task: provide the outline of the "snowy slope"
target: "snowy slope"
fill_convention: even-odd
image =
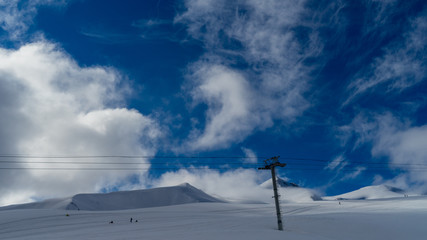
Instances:
[[[392,198],[401,197],[405,196],[405,192],[401,189],[384,185],[378,185],[374,186],[367,186],[351,192],[335,196],[325,197],[323,197],[323,199],[328,200],[345,200],[349,199],[354,200],[371,199]]]
[[[314,190],[306,188],[299,187],[297,184],[289,182],[281,178],[277,177],[277,181],[278,189],[282,201],[295,202],[310,202],[316,200],[321,200],[321,198]],[[259,185],[264,188],[271,189],[273,188],[272,181],[272,179],[270,179]]]
[[[307,203],[288,203],[282,205],[284,231],[277,231],[275,208],[273,204],[197,203],[151,208],[142,208],[129,210],[109,211],[72,211],[53,209],[34,209],[4,210],[0,211],[0,239],[28,240],[87,239],[99,240],[139,239],[162,240],[166,239],[183,240],[212,240],[216,239],[227,240],[231,239],[254,240],[264,239],[277,240],[281,239],[304,240],[370,240],[385,239],[389,240],[408,239],[424,239],[427,234],[425,223],[427,216],[427,197],[396,198],[383,200],[369,200],[345,201],[340,205],[334,201],[319,201]],[[129,223],[131,217],[139,222]],[[115,223],[109,225],[110,220]]]
[[[161,240],[165,239],[184,240],[236,239],[255,240],[267,238],[271,240],[287,239],[304,240],[336,240],[340,239],[359,240],[385,239],[389,240],[406,239],[424,239],[427,234],[425,223],[427,216],[427,196],[405,197],[399,189],[382,186],[372,186],[340,196],[353,197],[358,200],[362,194],[366,198],[382,198],[369,200],[323,201],[310,201],[302,202],[280,201],[285,231],[278,231],[274,204],[249,204],[220,202],[188,184],[184,184],[179,186],[104,194],[78,194],[71,198],[55,199],[37,203],[18,205],[0,208],[0,239],[30,240],[83,239],[100,239],[105,240],[128,239],[140,239]],[[72,202],[88,210],[74,211],[70,204]],[[291,190],[300,191],[305,189],[295,187],[280,187],[280,190]],[[391,192],[399,195],[399,197],[385,198]]]
[[[40,202],[4,207],[4,209],[53,209],[76,210],[102,211],[109,210],[120,210],[153,207],[165,206],[201,202],[219,202],[221,201],[186,183],[177,186],[131,191],[124,191],[101,194],[79,194],[70,198],[58,199],[53,199]]]
[[[50,199],[38,202],[34,202],[25,204],[9,205],[11,206],[0,207],[0,210],[19,209],[65,209],[67,205],[71,202],[72,202],[72,198],[70,197],[68,198],[67,198]]]

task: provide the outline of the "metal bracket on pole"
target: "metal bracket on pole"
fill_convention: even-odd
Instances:
[[[278,228],[279,230],[283,231],[283,227],[281,213],[280,208],[279,195],[277,189],[276,175],[275,171],[275,167],[284,167],[287,165],[284,163],[280,163],[277,159],[281,156],[277,156],[268,159],[264,161],[266,165],[263,167],[258,168],[258,170],[271,170],[273,186],[275,202],[277,216]]]

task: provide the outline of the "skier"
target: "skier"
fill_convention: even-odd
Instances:
[[[132,223],[133,219],[134,218],[130,218],[130,223]]]

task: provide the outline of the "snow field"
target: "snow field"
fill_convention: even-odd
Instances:
[[[286,203],[282,205],[284,225],[285,231],[278,231],[274,205],[270,204],[207,203],[196,203],[159,207],[113,211],[70,211],[54,209],[42,209],[6,210],[0,211],[0,239],[137,239],[184,239],[188,240],[199,239],[241,239],[258,240],[266,238],[271,239],[298,239],[302,240],[315,239],[424,239],[427,234],[426,222],[427,216],[427,197],[398,198],[377,200],[363,200],[341,201],[341,205],[336,201],[319,201],[308,203]],[[129,223],[131,217],[139,223]],[[114,224],[108,224],[112,220]]]

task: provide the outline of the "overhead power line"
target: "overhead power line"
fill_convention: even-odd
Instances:
[[[237,169],[241,168],[245,169],[258,168],[264,164],[255,160],[261,159],[261,157],[231,156],[163,156],[129,155],[38,155],[16,154],[0,154],[0,170],[137,170],[160,169],[165,170],[188,169]],[[350,172],[365,171],[392,170],[427,171],[427,164],[419,163],[400,163],[378,162],[346,161],[346,165],[337,166],[336,169],[328,169],[327,165],[334,161],[324,159],[306,158],[284,157],[287,161],[288,166],[285,171],[291,170],[298,171],[317,171],[321,172],[336,171]],[[80,167],[72,167],[72,165],[85,165]],[[133,166],[132,168],[120,167],[121,166]],[[148,165],[144,168],[140,165]]]
[[[138,155],[37,155],[15,154],[0,154],[0,159],[10,158],[13,159],[149,159],[153,164],[153,161],[168,159],[183,160],[189,159],[198,160],[223,159],[221,160],[234,159],[248,160],[253,159],[264,159],[269,157],[265,157],[231,156],[160,156]],[[305,162],[311,162],[311,161],[325,163],[330,163],[334,161],[330,159],[310,158],[288,157],[281,157],[282,159],[287,160],[288,164],[296,165],[299,164],[305,164]],[[381,165],[391,165],[404,166],[408,165],[419,166],[427,166],[427,163],[401,163],[379,162],[355,161],[347,161],[351,164]],[[262,165],[263,163],[259,162],[258,164]],[[309,164],[313,166],[313,163]]]
[[[201,170],[216,169],[235,169],[237,168],[208,167],[210,168],[202,167],[160,167],[148,168],[150,167],[142,168],[90,168],[84,167],[80,168],[70,167],[0,167],[0,170],[91,170],[102,171],[107,170],[114,171],[118,170],[119,171],[125,170],[126,171],[147,170],[153,170],[151,169],[160,170],[170,170],[191,169],[197,169]],[[253,169],[253,167],[241,167],[239,168],[246,169]]]
[[[0,164],[17,164],[15,163],[24,164],[68,164],[97,165],[163,165],[167,164],[172,165],[182,164],[189,165],[205,165],[208,163],[202,162],[96,162],[90,161],[92,162],[72,161],[22,161],[0,160]],[[257,166],[261,164],[253,163],[231,162],[211,162],[213,163],[209,163],[209,165],[238,165],[253,166]]]
[[[257,159],[262,157],[233,156],[159,156],[137,155],[40,155],[8,154],[0,155],[0,158],[23,158],[21,159],[29,158],[33,158],[56,159],[78,159],[99,158],[117,158],[140,159],[195,159]]]
[[[207,164],[214,165],[228,164],[233,165],[249,165],[258,166],[264,164],[259,162],[228,162],[214,161],[210,162],[202,161],[195,161],[175,162],[155,161],[153,160],[165,159],[167,158],[157,158],[142,162],[141,161],[127,162],[123,162],[117,161],[121,157],[113,156],[119,158],[112,161],[102,161],[104,162],[96,161],[46,161],[46,159],[43,161],[33,161],[35,160],[28,161],[19,159],[13,160],[3,160],[5,156],[0,155],[0,164],[5,163],[11,163],[46,164],[107,164],[116,165],[147,164],[153,165],[160,164],[188,164],[203,165]],[[391,166],[397,167],[402,166],[415,166],[413,167],[426,166],[427,168],[427,164],[419,163],[397,163],[375,162],[371,162],[349,161],[346,166],[341,166],[342,168],[349,167],[354,167],[355,164],[362,165],[367,165],[371,167],[376,167],[381,168],[384,166],[390,167]],[[288,162],[288,166],[309,166],[314,167],[318,166],[323,168],[326,164],[318,164],[302,162],[292,162]],[[75,159],[90,158],[85,156],[64,156],[60,157],[47,157],[47,159]],[[27,156],[22,159],[42,159],[46,157],[43,157]],[[93,158],[111,158],[113,157],[97,156],[90,156]],[[179,157],[175,157],[174,160],[180,160],[189,158],[190,157],[183,158]],[[217,159],[227,160],[229,158],[227,157],[222,158],[218,157]],[[241,159],[245,159],[243,156]]]

